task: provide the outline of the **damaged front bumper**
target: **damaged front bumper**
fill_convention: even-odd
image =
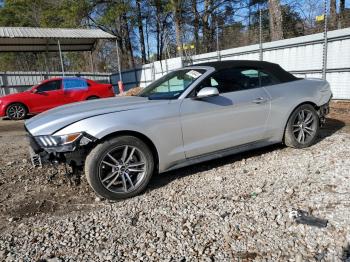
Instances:
[[[57,144],[53,145],[54,143],[53,137],[47,136],[34,137],[27,131],[28,135],[27,136],[30,144],[29,151],[32,164],[36,167],[40,167],[44,164],[52,164],[65,163],[69,165],[78,167],[84,165],[85,158],[91,148],[91,144],[95,142],[97,139],[83,132],[72,142],[60,145],[61,144]]]

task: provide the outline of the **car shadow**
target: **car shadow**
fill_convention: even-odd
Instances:
[[[346,126],[345,122],[342,121],[334,118],[327,118],[326,121],[325,125],[322,127],[321,128],[317,139],[316,142],[317,143],[332,135]]]
[[[190,176],[216,168],[239,161],[249,158],[257,156],[277,150],[283,149],[285,145],[279,144],[269,146],[265,147],[244,152],[243,153],[235,154],[221,158],[215,159],[186,167],[171,171],[160,174],[155,174],[152,178],[149,184],[148,188],[151,190],[159,188],[164,186],[178,179],[181,179],[185,177]]]
[[[225,97],[221,96],[215,96],[213,97],[202,98],[201,101],[204,102],[214,104],[220,106],[228,106],[233,105],[233,101]]]
[[[6,116],[1,119],[4,121],[22,121],[20,120],[12,120]],[[22,120],[26,120],[31,118],[35,115],[28,115]]]
[[[234,162],[268,153],[285,148],[286,147],[282,144],[277,144],[236,154],[235,154],[221,158],[215,159],[186,167],[171,171],[160,174],[155,174],[152,178],[148,186],[149,190],[160,188],[178,179],[181,179],[185,177],[190,176],[229,164],[235,163]],[[345,126],[345,123],[339,120],[335,119],[329,118],[326,122],[325,126],[321,128],[319,135],[316,141],[316,143],[320,142],[326,138],[332,135]]]

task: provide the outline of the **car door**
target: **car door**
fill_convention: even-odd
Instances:
[[[55,107],[62,105],[66,103],[64,96],[63,90],[61,84],[61,80],[51,80],[39,85],[38,86],[32,94],[30,100],[32,111],[36,113],[42,112]]]
[[[219,96],[209,97],[203,99],[185,98],[181,105],[180,111],[185,154],[187,158],[205,154],[261,140],[265,137],[265,127],[269,112],[269,97],[265,90],[260,86],[259,73],[256,69],[244,68],[239,69],[228,69],[217,72],[205,79],[193,92],[197,92],[201,88],[210,86],[218,88],[219,92]],[[196,96],[193,93],[189,96]]]
[[[89,88],[88,84],[86,80],[81,78],[64,78],[63,81],[64,98],[68,104],[69,103],[78,102],[86,99],[88,90]]]

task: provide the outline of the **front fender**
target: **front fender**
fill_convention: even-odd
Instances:
[[[159,171],[161,172],[165,170],[174,163],[184,159],[185,157],[183,147],[182,134],[177,103],[172,103],[167,110],[135,110],[112,113],[96,116],[81,120],[65,127],[54,134],[55,135],[62,135],[80,132],[85,132],[100,140],[107,136],[118,132],[131,131],[139,133],[145,136],[151,140],[155,146],[159,154]]]

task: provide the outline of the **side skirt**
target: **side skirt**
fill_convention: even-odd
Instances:
[[[258,141],[241,145],[231,148],[225,149],[202,155],[189,158],[186,159],[177,163],[176,163],[169,168],[161,172],[159,173],[161,173],[177,169],[195,164],[196,164],[207,161],[220,158],[231,155],[244,152],[263,147],[278,143],[280,142],[264,140],[259,140],[261,141]]]

